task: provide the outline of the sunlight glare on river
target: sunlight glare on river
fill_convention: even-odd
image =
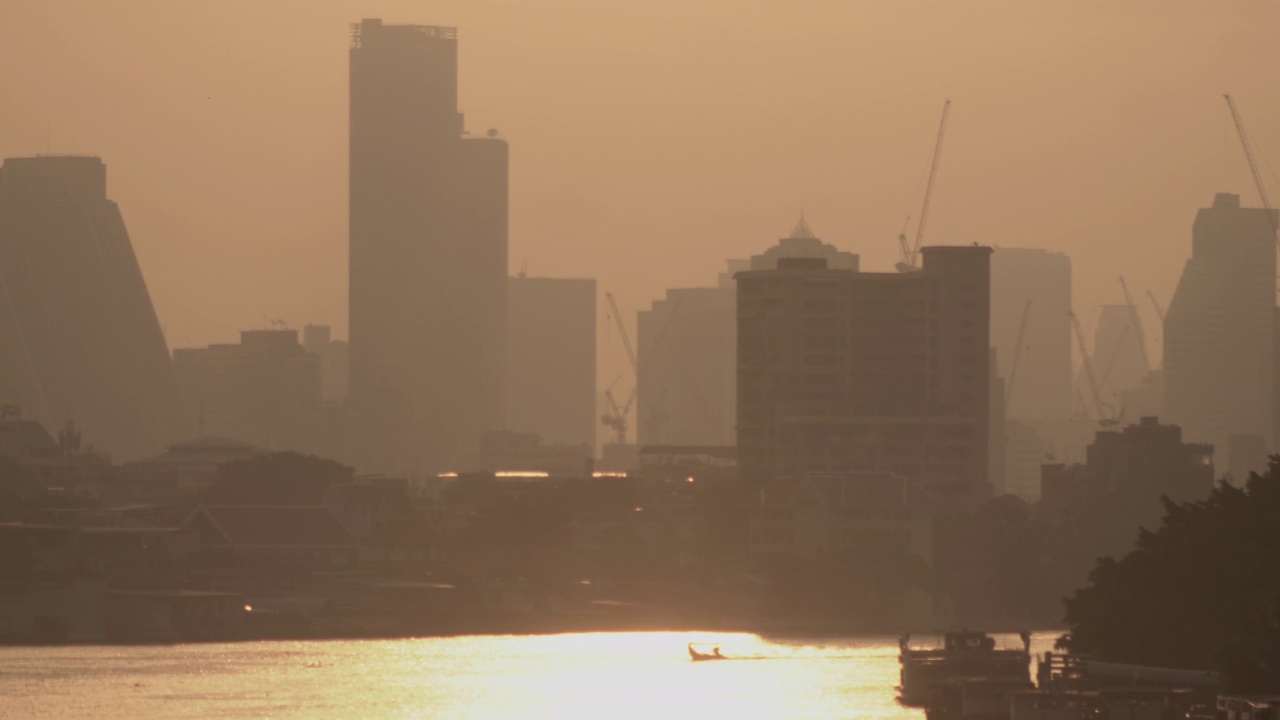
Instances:
[[[922,720],[923,713],[899,706],[894,699],[898,673],[896,637],[766,639],[750,634],[650,632],[515,636],[477,636],[369,641],[288,641],[164,646],[0,647],[0,718],[370,718],[385,720],[419,718],[602,720],[705,720],[709,718],[759,720],[852,718]],[[718,643],[729,661],[691,663],[686,648],[688,642]],[[1037,636],[1036,649],[1047,649],[1052,636]]]

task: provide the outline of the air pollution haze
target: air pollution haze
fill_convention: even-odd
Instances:
[[[1280,105],[1270,74],[1280,58],[1272,33],[1280,14],[1273,3],[933,2],[694,2],[596,3],[552,2],[310,3],[8,2],[0,32],[0,82],[5,119],[0,155],[81,152],[100,155],[109,165],[111,194],[123,209],[166,336],[173,347],[230,341],[238,329],[266,327],[269,319],[330,324],[346,337],[347,25],[360,17],[459,27],[459,104],[473,133],[495,127],[511,144],[510,256],[513,273],[526,261],[531,274],[596,278],[629,315],[667,288],[711,284],[726,259],[756,254],[787,233],[802,210],[819,238],[862,255],[864,269],[891,269],[904,220],[918,212],[942,100],[954,103],[925,242],[1039,247],[1072,255],[1077,308],[1090,324],[1097,305],[1120,303],[1116,275],[1167,303],[1186,255],[1190,216],[1216,192],[1238,192],[1252,205],[1257,198],[1220,97],[1232,92],[1246,110],[1255,144],[1266,158],[1280,154]],[[600,380],[606,384],[627,368],[620,345],[602,313]]]
[[[440,717],[901,718],[1246,720],[1280,715],[1280,311],[1277,290],[1280,5],[1273,2],[644,1],[7,2],[0,11],[0,661],[3,709],[24,717]]]

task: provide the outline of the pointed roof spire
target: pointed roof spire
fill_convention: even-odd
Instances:
[[[817,239],[807,224],[802,208],[799,220],[789,236],[790,239]]]

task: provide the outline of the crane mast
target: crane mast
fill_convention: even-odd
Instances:
[[[899,241],[903,259],[896,266],[899,272],[910,272],[918,269],[918,258],[924,234],[932,193],[940,158],[951,102],[948,98],[944,104],[921,212],[913,245],[908,247],[905,230],[899,235]]]
[[[637,386],[633,384],[633,388],[625,404],[619,407],[610,389],[604,392],[609,409],[609,413],[603,416],[601,420],[604,425],[615,431],[618,444],[625,444],[627,433],[627,419],[636,396]],[[638,384],[638,362],[614,297],[611,293],[605,293],[608,302],[632,370]]]

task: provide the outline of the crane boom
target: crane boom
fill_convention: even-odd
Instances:
[[[1148,290],[1147,295],[1151,302],[1163,326],[1165,319],[1165,309],[1160,304],[1152,292],[1153,291]]]
[[[1005,397],[1005,405],[1007,409],[1011,405],[1017,372],[1030,310],[1033,301],[1028,300],[1024,306],[1019,326],[1014,354],[1011,364]]]
[[[1247,163],[1249,167],[1258,193],[1262,202],[1264,209],[1270,211],[1272,206],[1264,185],[1262,177],[1254,157],[1251,145],[1241,117],[1232,96],[1228,94],[1222,95],[1227,103],[1233,119]],[[1272,226],[1273,234],[1277,230],[1275,220],[1272,219],[1272,214],[1267,211],[1267,217]]]
[[[1094,401],[1095,407],[1095,417],[1101,421],[1104,417],[1102,409],[1103,405],[1099,388],[1088,352],[1084,333],[1078,317],[1073,311],[1069,311],[1077,341],[1082,357],[1082,362]]]
[[[1145,335],[1142,328],[1137,308],[1133,300],[1125,279],[1122,275],[1119,280],[1128,309],[1131,323],[1144,362],[1145,370],[1151,372],[1151,366],[1145,342]]]
[[[897,268],[900,272],[909,272],[917,269],[919,253],[922,244],[932,193],[940,158],[951,101],[947,99],[944,105],[927,182],[924,199],[913,245],[909,248],[906,243],[905,232],[899,236],[903,257]]]
[[[622,319],[614,296],[610,293],[606,293],[606,297],[608,301],[626,353],[633,372],[638,375],[638,366],[637,359]]]

